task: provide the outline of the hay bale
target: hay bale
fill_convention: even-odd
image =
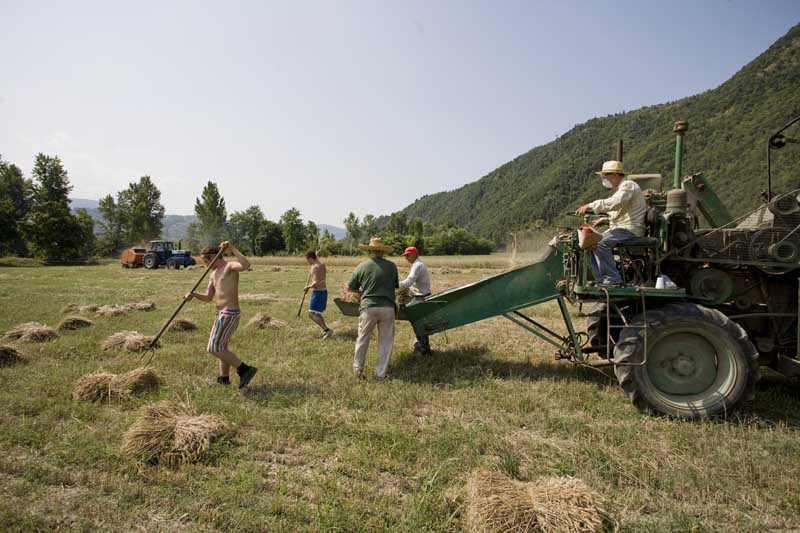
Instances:
[[[349,303],[360,303],[361,299],[361,295],[357,292],[353,292],[348,289],[347,285],[343,285],[339,298],[343,301]]]
[[[76,330],[84,328],[93,326],[94,323],[90,320],[77,316],[69,316],[65,318],[58,324],[57,328],[59,331],[68,330]]]
[[[396,297],[396,304],[399,306],[403,305],[407,305],[413,298],[410,291],[410,287],[405,289],[398,289],[395,291]]]
[[[154,337],[144,335],[136,331],[122,331],[113,334],[101,343],[102,349],[108,351],[123,348],[129,351],[141,351],[148,348]]]
[[[147,406],[141,416],[124,434],[122,452],[130,458],[140,463],[176,466],[201,460],[215,440],[229,431],[228,424],[220,416],[204,414],[198,415],[193,406],[187,402],[166,401]]]
[[[606,526],[615,522],[602,507],[602,499],[582,481],[571,477],[549,477],[527,482],[513,480],[496,471],[478,470],[471,475],[467,483],[467,530],[475,532],[500,531],[561,532],[602,532]]]
[[[263,313],[258,313],[248,322],[247,327],[254,327],[258,329],[280,329],[286,327],[287,323],[278,319],[273,318]]]
[[[23,360],[18,351],[12,347],[4,345],[0,345],[0,366],[10,365],[18,363]]]
[[[72,398],[75,400],[95,402],[112,398],[111,382],[116,377],[114,374],[103,372],[98,372],[83,376],[77,381],[73,389]]]
[[[37,322],[29,322],[18,325],[6,332],[5,336],[9,338],[16,339],[22,342],[42,342],[52,340],[58,337],[58,333],[53,329]]]
[[[114,393],[122,396],[137,395],[150,390],[156,389],[162,384],[162,380],[154,368],[138,368],[115,377],[111,380],[111,388]]]
[[[111,304],[113,305],[105,305],[101,306],[95,311],[98,315],[103,316],[118,316],[126,314],[131,310],[126,305]]]
[[[176,319],[171,325],[169,329],[172,331],[192,331],[197,329],[197,325],[193,321],[186,319]]]
[[[89,304],[91,305],[68,304],[61,309],[62,314],[78,314],[93,313],[97,311],[99,307],[97,305]]]
[[[124,306],[131,310],[144,311],[152,311],[156,309],[155,303],[148,301],[142,302],[136,302],[132,303],[124,304]]]
[[[116,375],[112,373],[100,372],[83,376],[77,381],[73,390],[72,399],[77,400],[95,402],[114,399],[122,400],[149,390],[157,388],[161,383],[161,379],[155,370],[151,368],[140,368],[121,375]]]

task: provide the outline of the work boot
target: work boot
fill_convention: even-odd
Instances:
[[[229,376],[218,376],[216,382],[217,384],[226,385],[230,385],[230,380]]]
[[[237,367],[237,373],[239,376],[239,389],[244,388],[250,382],[257,372],[257,368],[242,363],[238,369]]]

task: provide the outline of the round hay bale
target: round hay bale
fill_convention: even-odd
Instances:
[[[186,319],[176,319],[172,324],[169,329],[172,331],[180,331],[178,332],[187,331],[193,331],[197,329],[197,325],[193,321]]]
[[[467,510],[466,514],[468,530],[474,532],[497,531],[564,532],[586,533],[603,531],[607,525],[616,523],[603,508],[601,498],[582,481],[571,477],[548,477],[529,482],[513,480],[496,471],[478,470],[471,475],[467,483]]]
[[[248,322],[247,327],[254,327],[258,329],[280,329],[286,327],[287,323],[278,319],[275,319],[263,313],[258,313]]]
[[[150,347],[153,337],[144,335],[136,331],[121,331],[111,335],[104,341],[100,344],[103,350],[108,351],[123,348],[129,351],[141,351]]]
[[[16,349],[10,346],[0,345],[0,366],[10,365],[18,363],[24,360]]]
[[[58,324],[57,328],[59,331],[68,330],[76,330],[84,328],[93,326],[94,323],[90,320],[77,316],[67,316]]]
[[[96,402],[109,399],[112,395],[111,381],[116,377],[113,373],[98,372],[82,376],[75,384],[72,395],[73,400]]]
[[[224,418],[209,414],[198,415],[190,403],[167,401],[145,407],[142,416],[124,433],[122,450],[123,454],[140,463],[174,466],[201,460],[215,440],[230,431]]]
[[[58,333],[53,329],[45,325],[35,322],[30,322],[18,325],[6,332],[5,336],[9,338],[16,339],[22,342],[42,342],[52,340],[58,337]]]

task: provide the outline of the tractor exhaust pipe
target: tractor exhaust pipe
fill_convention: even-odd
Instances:
[[[683,147],[683,135],[688,129],[688,121],[676,121],[673,127],[673,131],[676,135],[675,161],[674,174],[673,188],[677,189],[681,188],[682,167]]]

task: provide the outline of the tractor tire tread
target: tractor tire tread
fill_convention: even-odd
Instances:
[[[694,304],[674,303],[647,312],[647,328],[657,328],[665,324],[669,319],[677,316],[701,318],[713,323],[727,331],[732,339],[740,346],[748,367],[747,380],[742,393],[732,406],[723,401],[722,408],[713,413],[705,413],[704,416],[713,416],[724,415],[741,406],[742,403],[752,401],[755,395],[756,384],[760,378],[758,352],[742,327],[717,310]],[[638,362],[639,347],[643,342],[644,322],[640,314],[631,324],[632,327],[623,329],[614,352],[614,362],[633,363]],[[665,414],[655,410],[650,404],[636,382],[633,374],[636,367],[615,365],[614,370],[619,383],[635,407],[641,411],[653,414]],[[675,417],[692,418],[687,414],[676,414]]]

